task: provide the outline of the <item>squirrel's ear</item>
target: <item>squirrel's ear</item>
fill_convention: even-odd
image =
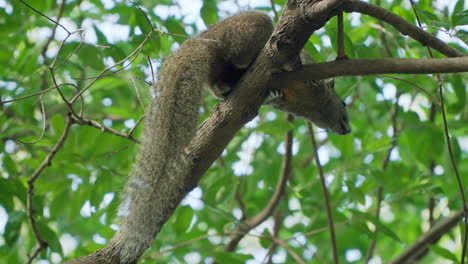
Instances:
[[[328,82],[328,83],[330,87],[334,89],[334,80],[333,79]]]

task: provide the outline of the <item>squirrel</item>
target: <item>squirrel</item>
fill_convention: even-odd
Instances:
[[[297,80],[291,83],[289,87],[284,87],[279,90],[272,90],[264,103],[278,109],[302,117],[320,127],[330,131],[335,134],[341,135],[345,135],[351,132],[346,108],[346,104],[338,95],[334,89],[334,81],[324,81],[320,80],[306,81]],[[302,64],[311,64],[316,62],[312,58],[306,51],[302,50],[300,54]]]
[[[196,131],[199,107],[202,99],[202,87],[208,86],[214,95],[223,98],[229,95],[235,84],[264,47],[273,31],[272,21],[267,14],[257,11],[246,11],[220,21],[195,38],[186,40],[175,53],[168,57],[159,73],[155,97],[146,113],[144,135],[145,139],[137,156],[136,164],[124,189],[122,201],[117,214],[122,219],[121,228],[111,240],[106,248],[119,252],[120,263],[136,263],[140,255],[149,247],[159,231],[161,224],[167,221],[168,214],[157,210],[155,204],[164,205],[166,211],[175,210],[170,206],[179,204],[180,199],[168,192],[165,183],[180,187],[177,167],[179,154],[188,146]],[[277,91],[272,91],[266,102],[275,107],[305,118],[338,134],[350,133],[345,106],[332,87],[321,81],[305,82],[291,82],[291,86]]]

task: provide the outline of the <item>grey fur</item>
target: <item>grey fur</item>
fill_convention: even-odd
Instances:
[[[166,222],[175,206],[179,205],[181,195],[169,192],[167,185],[182,186],[183,176],[187,175],[191,160],[183,151],[188,145],[195,133],[202,93],[202,86],[207,83],[211,86],[216,83],[220,70],[225,64],[249,65],[256,57],[270,36],[273,28],[270,18],[262,12],[250,11],[240,13],[216,24],[198,37],[185,41],[178,51],[168,58],[160,72],[157,87],[158,95],[151,104],[146,114],[144,140],[131,176],[123,192],[123,201],[121,211],[121,228],[111,241],[108,246],[119,252],[121,263],[135,263],[140,255],[149,247],[159,231],[162,224]]]

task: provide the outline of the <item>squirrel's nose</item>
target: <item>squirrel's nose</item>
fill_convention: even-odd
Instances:
[[[344,121],[341,121],[340,123],[341,131],[341,135],[345,135],[350,133],[351,131],[351,130],[348,123]]]

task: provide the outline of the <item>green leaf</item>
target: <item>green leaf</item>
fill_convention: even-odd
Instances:
[[[468,44],[468,31],[462,30],[457,31],[457,34],[456,34],[459,39],[463,41],[467,46]]]
[[[457,12],[453,14],[452,19],[452,27],[460,26],[463,25],[467,25],[468,23],[468,10],[464,10],[464,11]]]
[[[417,125],[406,129],[402,132],[399,139],[400,153],[404,158],[408,158],[412,159],[417,160],[422,164],[428,166],[430,161],[434,159],[438,155],[443,152],[444,142],[444,138],[443,133],[441,129],[432,125],[428,123],[421,125]]]
[[[98,44],[103,45],[109,44],[108,43],[107,39],[105,35],[105,34],[100,31],[97,26],[93,25],[93,29],[95,30],[98,41]]]
[[[3,163],[4,167],[6,170],[11,176],[16,175],[17,175],[18,171],[18,170],[15,163],[10,156],[11,155],[4,155],[3,159]]]
[[[177,209],[176,218],[175,216],[174,221],[173,226],[177,234],[185,234],[190,226],[194,212],[192,208],[189,206],[182,206]]]
[[[136,24],[141,30],[143,34],[144,35],[145,35],[151,32],[152,28],[152,26],[148,20],[146,19],[145,14],[144,14],[137,8],[134,9],[135,14],[134,15],[136,19]]]
[[[52,128],[56,136],[60,136],[63,131],[65,125],[65,121],[63,115],[61,114],[54,114],[50,120],[50,121]]]
[[[83,45],[77,54],[84,65],[89,66],[96,70],[102,70],[105,66],[103,62],[103,60],[102,51],[97,47],[89,45]]]
[[[423,22],[427,23],[433,21],[438,21],[439,19],[440,18],[431,12],[421,9],[417,7],[415,7],[419,15],[421,15],[422,19]]]
[[[429,248],[435,253],[439,256],[446,259],[453,261],[453,263],[461,263],[458,261],[458,257],[452,252],[446,249],[436,245],[429,245]]]
[[[394,232],[373,215],[372,215],[365,213],[361,213],[362,217],[367,220],[371,222],[378,230],[380,232],[391,238],[397,242],[402,242],[401,240],[395,232]]]
[[[217,12],[217,8],[216,1],[214,0],[205,0],[204,2],[203,0],[203,5],[201,11],[201,16],[206,25],[210,25],[216,23],[218,20]]]
[[[8,219],[7,223],[5,227],[5,232],[3,236],[5,238],[5,242],[8,246],[12,247],[17,241],[19,237],[22,223],[27,220],[25,212],[14,211],[8,213]]]
[[[465,11],[464,8],[465,4],[465,0],[458,0],[455,6],[453,11],[453,15],[454,15],[461,12]]]
[[[52,251],[56,252],[63,256],[63,252],[59,239],[54,231],[49,228],[48,224],[42,221],[38,221],[37,224],[40,234],[44,240],[48,243],[48,245]]]

